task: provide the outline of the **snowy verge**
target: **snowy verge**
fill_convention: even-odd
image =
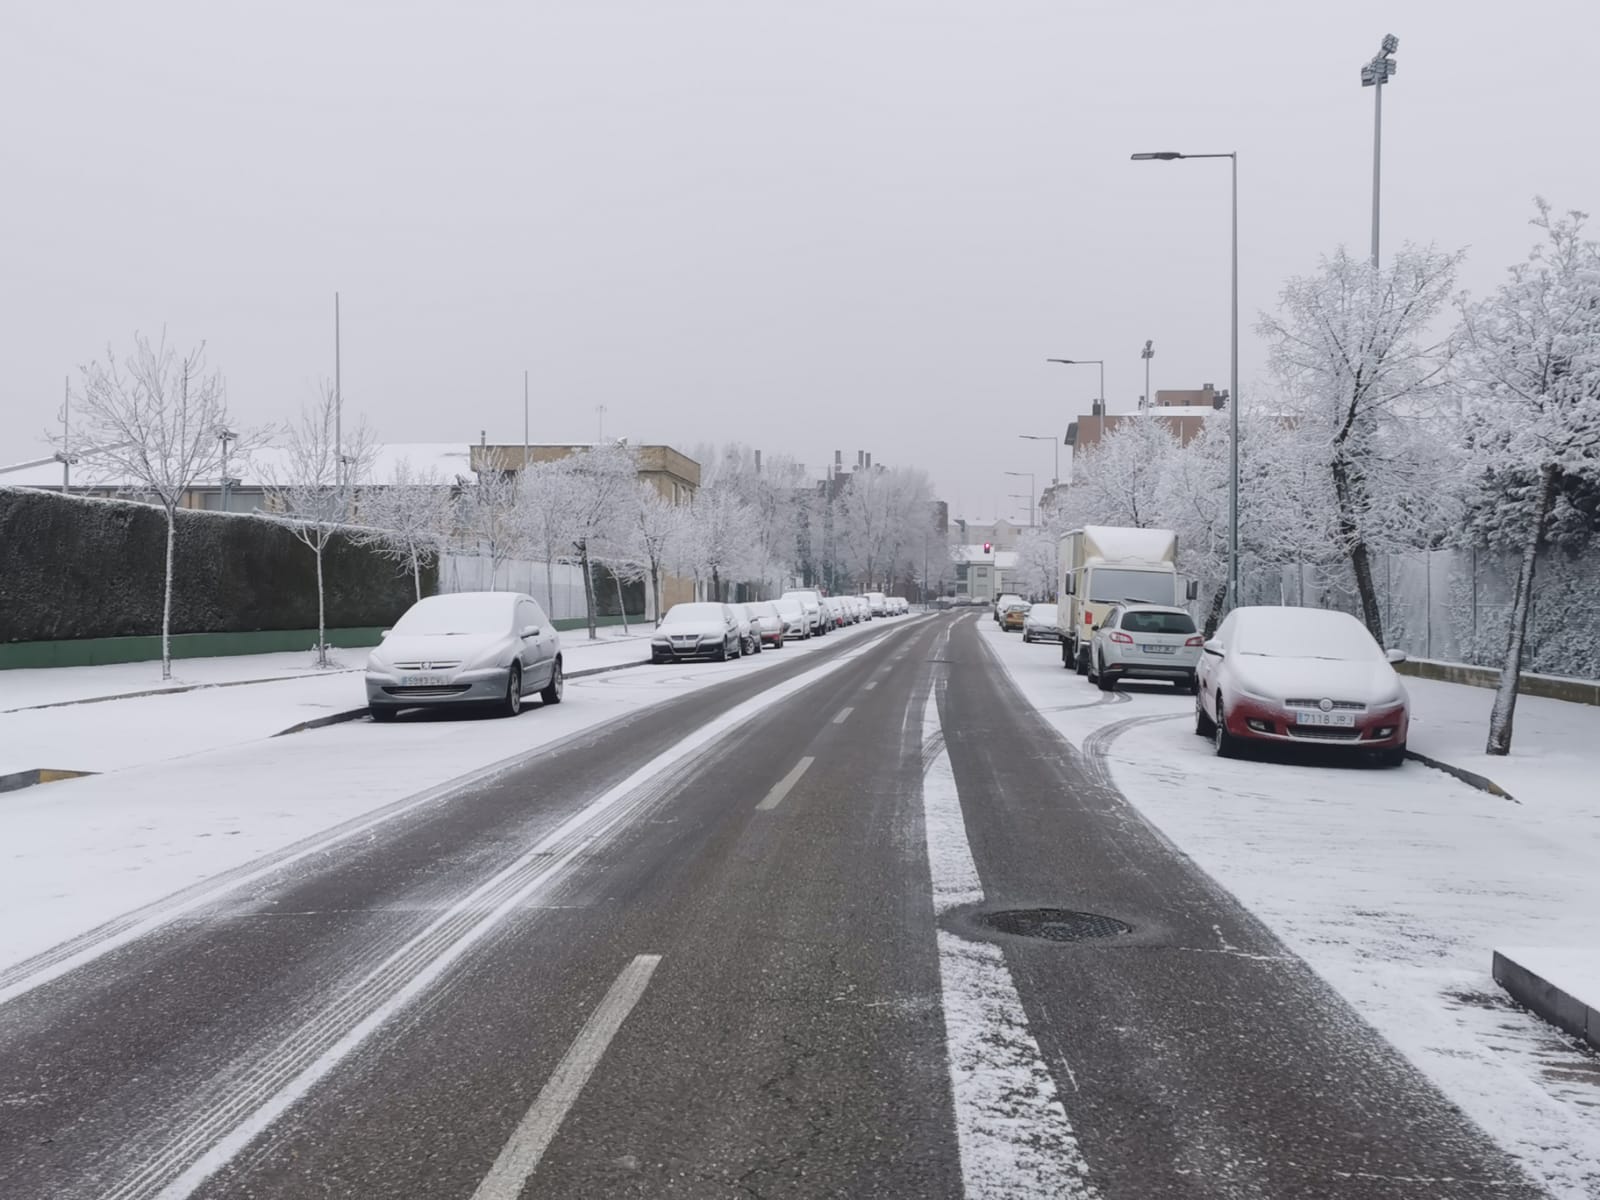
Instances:
[[[1593,802],[1593,779],[1600,777],[1600,744],[1594,708],[1534,698],[1520,700],[1513,755],[1489,761],[1481,753],[1492,693],[1473,687],[1407,679],[1413,699],[1413,745],[1421,751],[1484,773],[1518,797],[1516,805],[1413,762],[1389,771],[1321,759],[1221,759],[1193,731],[1193,698],[1158,686],[1123,688],[1108,696],[1061,666],[1058,646],[1024,644],[983,621],[979,627],[1020,690],[1047,722],[1104,768],[1130,803],[1174,845],[1229,890],[1556,1197],[1600,1197],[1600,1060],[1505,998],[1490,973],[1496,945],[1598,946],[1600,937],[1600,810]]]

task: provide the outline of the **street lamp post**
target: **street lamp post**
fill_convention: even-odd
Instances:
[[[1101,416],[1105,416],[1104,365],[1104,360],[1076,360],[1060,358],[1050,358],[1045,361],[1067,365],[1096,365],[1099,369],[1099,389],[1098,402]]]
[[[1397,73],[1397,65],[1390,56],[1397,51],[1398,41],[1396,35],[1388,34],[1383,38],[1379,53],[1361,68],[1362,87],[1373,87],[1375,95],[1375,114],[1373,156],[1373,182],[1371,236],[1371,264],[1376,269],[1379,265],[1380,191],[1381,159],[1381,105],[1383,86]]]
[[[1052,486],[1059,486],[1059,461],[1060,437],[1053,435],[1018,435],[1025,440],[1047,440],[1053,442],[1054,458],[1054,472],[1052,478]]]
[[[1146,388],[1143,407],[1147,410],[1153,407],[1153,396],[1150,390],[1150,363],[1154,356],[1153,345],[1153,340],[1148,338],[1140,354],[1145,366],[1145,380]]]
[[[1034,494],[1036,485],[1034,473],[1027,472],[1005,471],[1006,476],[1029,478],[1030,484],[1030,492],[1028,496],[1029,504],[1029,527],[1033,527],[1035,523],[1035,503]]]
[[[224,425],[217,428],[216,437],[221,443],[221,511],[229,512],[229,489],[231,481],[229,475],[229,445],[238,438],[236,433]]]
[[[1237,605],[1239,593],[1239,431],[1238,334],[1238,225],[1237,152],[1197,154],[1163,151],[1132,154],[1134,161],[1229,158],[1231,167],[1231,308],[1229,409],[1230,415],[1229,552],[1227,591],[1227,607],[1230,611]]]

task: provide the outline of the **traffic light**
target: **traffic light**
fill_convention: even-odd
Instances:
[[[991,543],[986,541],[983,545],[983,550],[986,554],[991,552]]]

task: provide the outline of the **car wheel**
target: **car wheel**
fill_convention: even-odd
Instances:
[[[1108,693],[1114,691],[1115,680],[1107,674],[1102,659],[1099,663],[1093,679],[1101,691]]]
[[[1406,757],[1406,746],[1403,744],[1397,747],[1387,748],[1376,752],[1376,761],[1378,766],[1388,768],[1398,768],[1404,764]]]
[[[1200,695],[1200,686],[1197,673],[1190,675],[1187,681],[1187,689],[1190,694],[1196,696]]]
[[[1214,734],[1215,724],[1210,716],[1205,710],[1202,698],[1197,689],[1195,703],[1195,735],[1210,739]]]
[[[1223,758],[1233,758],[1239,755],[1239,740],[1227,730],[1225,712],[1219,699],[1213,731],[1213,743],[1217,756]]]
[[[1062,663],[1063,669],[1072,669],[1073,665],[1073,657],[1067,642],[1061,642]]]
[[[728,660],[729,656],[728,645],[725,639],[719,645],[713,656],[715,661],[724,662]]]
[[[1076,673],[1081,676],[1087,675],[1089,667],[1089,652],[1087,648],[1083,648],[1077,653],[1076,668]]]
[[[1024,629],[1022,639],[1025,644],[1030,643],[1032,639],[1030,635],[1026,629]]]
[[[397,710],[394,706],[386,705],[369,705],[369,715],[374,723],[386,723],[394,721],[397,715]]]
[[[562,660],[558,655],[554,663],[550,680],[548,684],[540,693],[541,700],[546,705],[552,705],[559,704],[563,698],[564,688],[564,674]]]
[[[501,712],[503,716],[514,717],[520,714],[523,705],[522,690],[522,676],[520,664],[513,664],[508,673],[508,681],[506,694],[501,703]]]
[[[652,651],[651,659],[651,663],[658,665],[668,660],[665,657]]]

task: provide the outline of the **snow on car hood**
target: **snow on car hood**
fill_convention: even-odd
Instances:
[[[502,633],[482,634],[428,635],[408,635],[391,634],[372,651],[371,660],[392,664],[398,662],[459,662],[466,664],[489,652],[509,635]]]
[[[677,622],[663,623],[656,631],[656,637],[675,637],[693,635],[712,638],[725,636],[725,626],[721,621],[706,619],[690,619]]]
[[[1404,700],[1406,694],[1398,676],[1387,661],[1356,661],[1293,657],[1270,657],[1241,654],[1229,658],[1234,684],[1246,692],[1280,701],[1291,698],[1344,700],[1372,705],[1389,701],[1397,694]]]

